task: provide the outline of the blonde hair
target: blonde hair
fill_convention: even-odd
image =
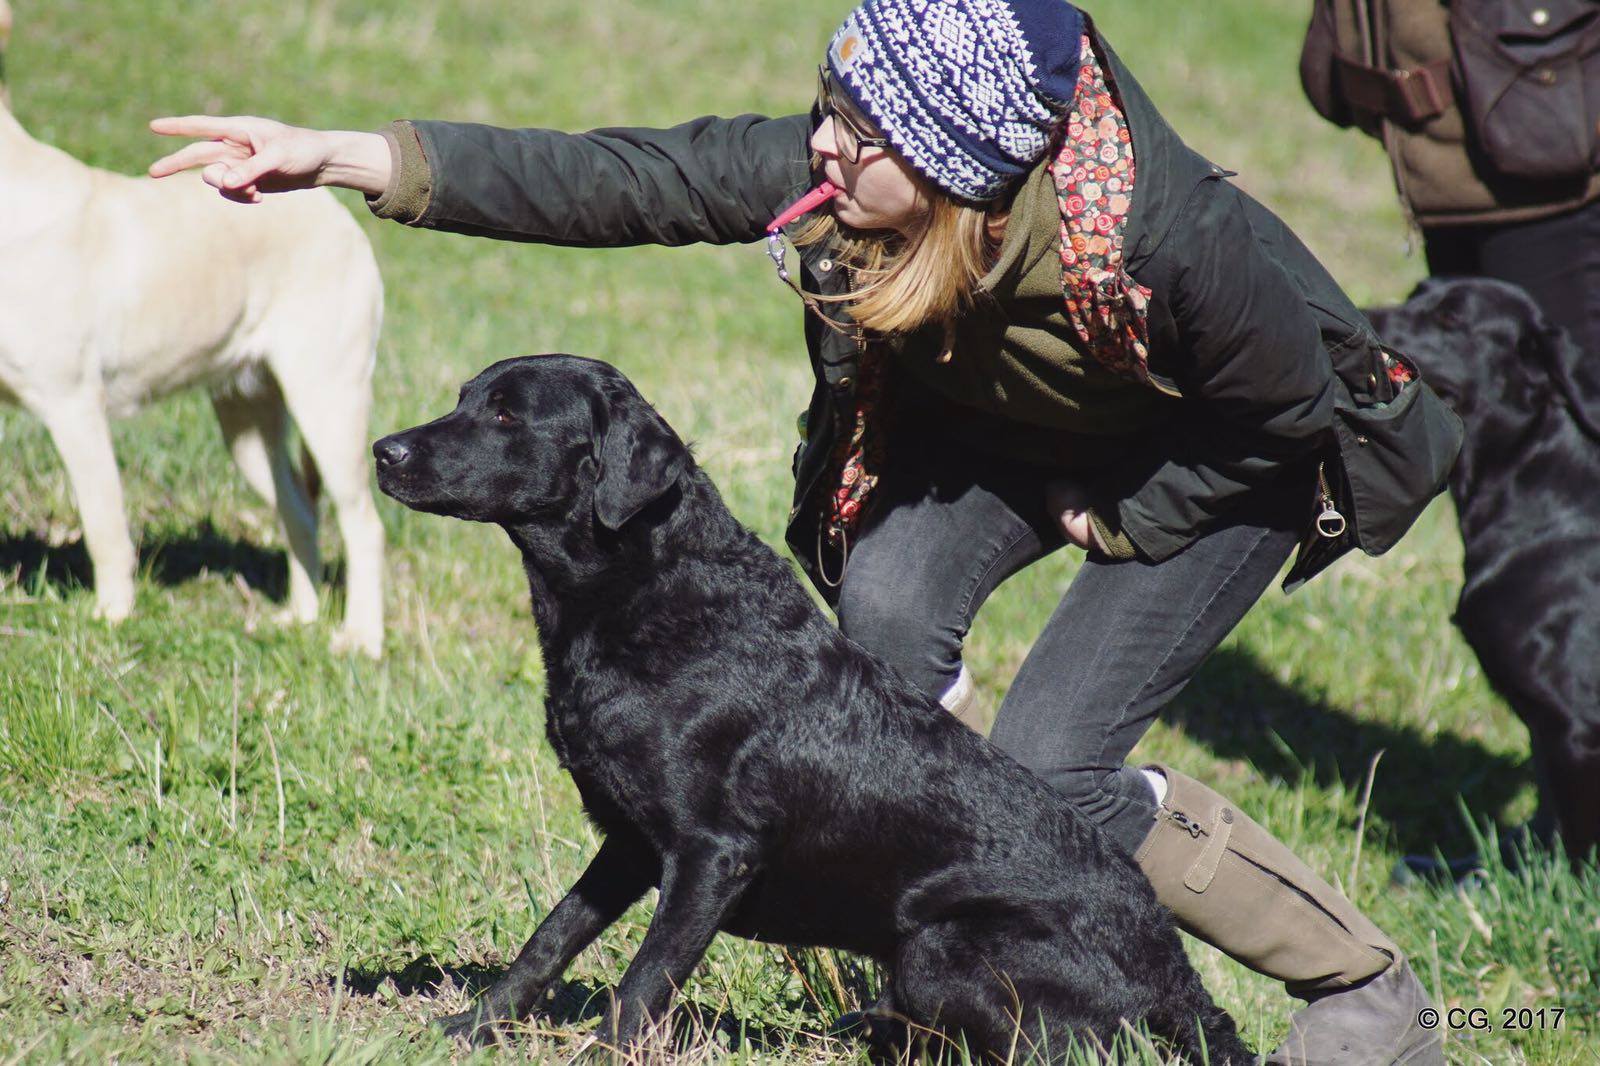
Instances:
[[[905,234],[856,231],[839,223],[831,213],[823,213],[800,229],[793,241],[799,247],[837,239],[836,261],[856,273],[850,294],[811,297],[823,302],[852,302],[851,315],[861,328],[880,335],[907,334],[934,323],[942,326],[948,336],[956,318],[971,306],[979,282],[991,267],[999,251],[998,232],[1010,207],[1004,200],[978,207],[956,201],[916,174],[921,199],[928,205],[917,225]]]

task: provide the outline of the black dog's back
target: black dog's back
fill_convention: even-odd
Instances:
[[[381,487],[411,506],[501,523],[524,554],[547,673],[549,736],[606,839],[594,863],[476,1010],[449,1023],[475,1037],[524,1014],[582,946],[653,883],[662,890],[650,929],[601,1031],[624,1042],[664,1009],[718,929],[764,940],[845,948],[879,958],[892,974],[883,1006],[921,1025],[961,1032],[977,1054],[1005,1054],[1015,1040],[1046,1041],[1055,1057],[1076,1037],[1109,1043],[1124,1020],[1140,1021],[1193,1056],[1204,1043],[1213,1062],[1249,1062],[1249,1053],[1188,962],[1171,920],[1132,861],[1042,782],[956,721],[829,623],[800,586],[791,567],[733,519],[682,443],[615,369],[585,360],[548,357],[499,363],[467,386],[453,415],[378,443]]]
[[[1484,279],[1426,280],[1402,306],[1367,312],[1384,340],[1411,355],[1466,424],[1465,444],[1449,483],[1464,544],[1464,579],[1455,619],[1490,681],[1527,725],[1544,768],[1566,845],[1577,855],[1600,843],[1600,429],[1594,422],[1600,407],[1600,353],[1582,353],[1568,336],[1548,323],[1530,297],[1517,287]]]

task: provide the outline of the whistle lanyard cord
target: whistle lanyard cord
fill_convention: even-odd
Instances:
[[[804,291],[791,277],[786,264],[786,249],[781,231],[770,233],[767,238],[767,254],[774,264],[779,278],[799,296],[809,311],[830,329],[859,342],[861,335],[860,327],[852,323],[842,323],[829,316],[823,309],[823,301]]]

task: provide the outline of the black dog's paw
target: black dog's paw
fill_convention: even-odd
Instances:
[[[858,1042],[863,1045],[871,1063],[893,1063],[902,1060],[912,1048],[911,1033],[904,1020],[879,1004],[863,1010],[851,1011],[837,1017],[829,1027],[828,1035],[836,1039]]]
[[[501,1021],[480,1007],[474,1006],[462,1012],[435,1019],[433,1024],[448,1037],[464,1039],[473,1046],[480,1047],[502,1042],[505,1035],[501,1027]]]

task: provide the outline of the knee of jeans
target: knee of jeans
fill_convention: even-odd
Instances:
[[[886,582],[847,582],[840,591],[836,610],[839,627],[849,638],[887,661],[921,689],[938,699],[955,679],[960,671],[961,639],[959,630],[940,617],[936,607],[908,594],[905,587]]]
[[[1124,768],[1090,768],[1067,770],[1051,770],[1047,768],[1029,766],[1081,813],[1094,822],[1105,822],[1128,805],[1130,801],[1143,800],[1154,811],[1154,798],[1148,786],[1140,782],[1139,787],[1142,791],[1130,788],[1124,777]]]

